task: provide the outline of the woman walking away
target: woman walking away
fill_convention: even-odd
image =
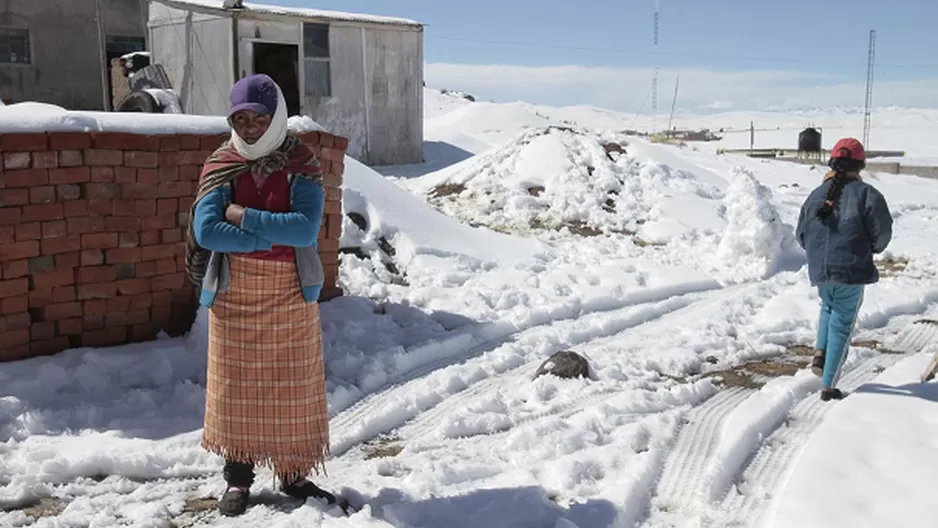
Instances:
[[[305,479],[311,469],[322,470],[330,446],[318,298],[324,279],[316,245],[325,201],[320,164],[313,152],[287,131],[287,108],[279,86],[267,75],[253,75],[236,83],[231,92],[231,106],[228,119],[232,132],[230,140],[211,155],[204,166],[188,232],[187,269],[191,280],[201,286],[200,304],[209,308],[208,365],[203,447],[225,458],[224,475],[228,486],[218,506],[221,514],[231,516],[243,514],[247,507],[256,464],[272,468],[284,493],[299,499],[314,497],[334,503],[337,498]]]
[[[883,252],[891,240],[893,220],[883,195],[872,186],[862,181],[859,172],[865,165],[865,153],[862,144],[854,138],[844,138],[833,147],[829,165],[832,170],[826,174],[823,183],[810,194],[801,208],[797,229],[797,238],[802,248],[806,250],[810,282],[817,288],[821,303],[815,354],[811,370],[823,380],[822,400],[843,399],[843,393],[836,387],[863,299],[865,285],[877,282],[879,277],[872,255]]]

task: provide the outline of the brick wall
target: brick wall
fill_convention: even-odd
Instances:
[[[176,337],[191,328],[197,306],[195,290],[185,275],[184,254],[186,226],[202,163],[225,138],[217,135],[169,135],[155,136],[104,132],[96,133],[0,134],[0,362],[53,353],[76,347],[100,347],[154,339],[160,330]],[[300,135],[304,142],[320,153],[327,174],[325,214],[319,242],[326,278],[321,301],[341,295],[337,282],[341,228],[341,184],[346,138],[316,132]]]

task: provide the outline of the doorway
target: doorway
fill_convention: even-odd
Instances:
[[[280,86],[287,104],[288,116],[300,115],[299,77],[298,72],[298,45],[253,42],[253,71],[258,74],[262,73],[268,75]]]

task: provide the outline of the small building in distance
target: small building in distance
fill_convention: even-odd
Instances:
[[[229,104],[229,90],[235,81],[253,73],[268,73],[282,87],[290,115],[308,115],[332,133],[349,138],[347,154],[369,165],[413,164],[423,160],[423,24],[407,19],[242,3],[238,0],[150,0],[148,34],[152,62],[164,67],[187,114],[226,115]]]

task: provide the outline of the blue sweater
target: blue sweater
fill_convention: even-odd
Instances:
[[[881,193],[869,184],[858,180],[849,180],[844,186],[831,216],[823,220],[816,215],[818,210],[824,203],[833,179],[828,179],[811,193],[802,206],[796,231],[797,241],[806,252],[810,280],[813,285],[828,283],[853,284],[870,284],[879,281],[879,274],[873,260],[873,255],[883,252],[891,241],[893,220],[885,199]]]
[[[205,195],[195,206],[193,224],[194,237],[199,246],[215,253],[247,253],[271,249],[273,245],[290,246],[296,248],[317,248],[324,206],[324,191],[320,184],[310,179],[297,177],[291,182],[291,212],[277,213],[246,208],[240,227],[230,224],[225,217],[225,210],[231,202],[231,185],[224,185]],[[317,300],[322,287],[321,281],[312,284],[302,281],[304,299],[309,303]],[[200,301],[203,306],[211,306],[217,290],[204,281]],[[228,277],[222,277],[221,282],[226,283]],[[299,257],[309,252],[297,252]]]

